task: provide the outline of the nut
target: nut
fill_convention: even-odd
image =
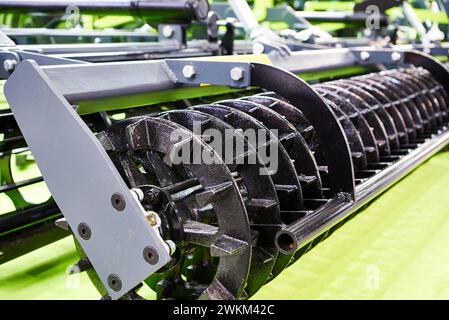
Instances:
[[[152,211],[150,211],[146,213],[146,217],[148,222],[149,222],[150,226],[154,227],[159,225],[160,220],[156,212]]]
[[[391,57],[392,61],[396,62],[400,60],[401,58],[401,54],[399,52],[395,51],[391,54]]]
[[[8,72],[13,71],[17,65],[18,63],[18,61],[13,59],[8,59],[4,61],[3,66],[5,71]]]
[[[171,38],[173,36],[174,32],[173,28],[169,25],[165,25],[162,29],[162,35],[166,38]]]
[[[362,61],[366,61],[370,59],[370,53],[366,51],[362,51],[360,54],[360,57]]]
[[[185,78],[186,77],[188,79],[192,78],[196,75],[196,71],[193,65],[187,65],[183,68],[182,72]]]
[[[241,81],[244,77],[244,70],[242,68],[238,67],[235,67],[231,69],[230,74],[231,79],[235,81]]]

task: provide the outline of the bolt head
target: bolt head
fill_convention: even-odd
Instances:
[[[141,189],[137,188],[133,188],[130,190],[135,198],[140,202],[142,202],[144,200],[145,196],[144,192]]]
[[[187,78],[188,79],[192,78],[196,75],[196,71],[194,67],[195,66],[189,65],[185,65],[182,71],[183,72],[183,76]]]
[[[154,265],[158,263],[159,257],[157,252],[153,247],[149,246],[148,246],[144,248],[143,253],[143,257],[146,262],[151,265]]]
[[[148,211],[146,214],[147,221],[148,221],[151,227],[156,227],[160,226],[161,221],[159,217],[156,212],[152,211]]]
[[[79,235],[82,239],[87,241],[88,240],[91,238],[92,234],[90,227],[85,223],[80,223],[78,226],[77,230]]]
[[[126,201],[122,194],[118,193],[114,193],[111,197],[111,203],[114,209],[115,209],[120,212],[124,210],[126,207]]]
[[[17,60],[12,59],[8,59],[4,61],[3,66],[5,71],[8,72],[13,71],[18,63]]]
[[[231,79],[235,81],[241,81],[244,77],[244,71],[243,69],[239,67],[236,67],[231,69],[230,74]]]
[[[121,290],[122,286],[122,284],[121,280],[118,276],[114,274],[110,274],[107,279],[108,285],[112,290],[117,292]]]
[[[395,62],[399,61],[401,58],[401,54],[398,52],[394,51],[391,55],[391,59]]]
[[[370,53],[366,51],[362,51],[360,54],[360,57],[362,61],[366,61],[370,59]]]
[[[264,45],[261,43],[257,42],[253,44],[253,54],[260,54],[264,53],[265,49]]]
[[[167,25],[165,25],[162,29],[162,35],[166,38],[171,38],[173,36],[174,32],[173,28],[171,26]]]

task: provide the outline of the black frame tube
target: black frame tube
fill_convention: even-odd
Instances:
[[[66,14],[67,8],[75,7],[79,9],[80,14],[113,15],[119,15],[132,16],[144,19],[149,22],[158,23],[188,23],[194,20],[205,20],[209,11],[209,4],[207,0],[114,0],[99,0],[93,1],[79,0],[75,1],[23,0],[10,0],[0,2],[0,11],[3,13],[29,13],[33,12],[57,14]]]

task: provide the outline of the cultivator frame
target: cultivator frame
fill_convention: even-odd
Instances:
[[[328,186],[325,199],[317,199],[317,208],[303,218],[286,225],[279,226],[274,241],[278,250],[285,255],[300,254],[312,241],[355,212],[434,154],[446,146],[449,141],[447,126],[442,125],[415,144],[401,149],[377,170],[369,170],[365,179],[356,179],[351,152],[343,129],[334,112],[313,87],[293,74],[361,65],[376,67],[398,67],[412,65],[428,70],[447,92],[449,88],[449,75],[444,66],[428,55],[414,51],[388,49],[354,48],[296,52],[287,58],[270,59],[265,56],[252,56],[252,62],[238,61],[217,61],[213,58],[173,59],[139,62],[43,66],[27,59],[20,63],[5,85],[5,93],[14,115],[41,170],[45,180],[66,220],[58,223],[70,227],[102,283],[106,295],[115,299],[122,297],[169,261],[174,248],[172,241],[163,239],[155,227],[150,225],[135,190],[129,188],[106,153],[104,148],[80,116],[84,114],[145,106],[152,93],[181,91],[194,86],[198,94],[209,87],[203,84],[227,86],[240,89],[256,87],[271,92],[297,106],[312,123],[320,140],[333,142],[324,146]],[[246,293],[234,287],[226,277],[214,281],[202,294],[201,298],[222,299],[245,298]],[[211,246],[230,255],[250,245],[241,240],[220,242],[215,239]],[[142,250],[158,257],[155,265],[142,257]],[[233,265],[234,268],[248,268],[244,265]],[[271,65],[253,61],[271,62]],[[130,234],[119,231],[132,230]],[[55,124],[59,133],[55,136]]]

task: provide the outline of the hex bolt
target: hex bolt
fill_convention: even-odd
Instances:
[[[114,193],[111,197],[111,203],[114,208],[115,209],[120,212],[124,210],[126,206],[126,201],[122,194],[118,193]]]
[[[141,189],[137,188],[133,188],[130,190],[137,200],[140,202],[144,201],[145,197],[145,195],[143,191]]]
[[[230,76],[233,81],[239,81],[243,80],[244,76],[244,70],[242,68],[238,67],[233,67],[230,72]]]
[[[166,243],[169,248],[170,252],[170,255],[173,255],[175,253],[176,249],[176,244],[171,240],[167,240]]]
[[[261,43],[257,42],[253,44],[253,53],[256,54],[260,54],[264,53],[265,49],[264,45]]]
[[[391,57],[392,61],[396,62],[400,60],[401,58],[401,54],[399,52],[395,51],[391,54]]]
[[[3,65],[4,69],[6,72],[10,72],[14,70],[18,63],[18,61],[14,59],[8,59],[4,61]]]
[[[116,275],[114,274],[110,274],[107,279],[108,286],[114,291],[116,292],[120,291],[122,287],[122,283],[120,278]]]
[[[366,51],[362,51],[360,54],[360,57],[362,61],[366,61],[370,59],[370,53]]]
[[[190,65],[186,65],[185,67],[184,65],[182,72],[185,78],[189,79],[193,78],[196,74],[196,70],[195,70],[194,66]]]
[[[154,265],[158,263],[159,257],[157,252],[153,247],[149,246],[148,246],[144,248],[143,253],[143,257],[146,262],[151,265]]]
[[[173,28],[169,25],[165,25],[162,29],[162,35],[166,38],[171,38],[173,36],[174,32]]]
[[[153,205],[158,203],[160,199],[160,191],[156,189],[151,189],[145,193],[144,200],[142,200],[146,203],[151,204]]]
[[[160,220],[156,212],[152,211],[148,211],[150,212],[146,212],[146,216],[147,220],[152,227],[157,226],[159,224]]]
[[[78,226],[77,230],[80,237],[84,240],[88,240],[90,239],[92,234],[89,225],[85,223],[80,223]]]

